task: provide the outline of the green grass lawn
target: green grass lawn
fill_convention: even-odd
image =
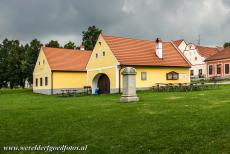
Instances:
[[[29,90],[0,90],[0,147],[14,145],[24,145],[28,146],[37,145],[64,145],[75,146],[88,145],[87,151],[80,151],[76,153],[80,153],[107,154],[116,153],[126,154],[155,153],[230,153],[230,85],[225,85],[217,89],[189,92],[171,92],[167,93],[147,91],[139,92],[140,102],[136,103],[119,103],[119,95],[72,97],[67,97],[49,96],[34,94]]]

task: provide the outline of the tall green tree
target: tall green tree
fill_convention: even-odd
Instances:
[[[24,47],[25,53],[25,71],[27,75],[26,78],[27,76],[27,80],[31,85],[33,82],[33,72],[39,53],[42,46],[42,44],[39,40],[35,39],[31,41],[30,44],[26,44]]]
[[[83,34],[82,42],[85,47],[86,50],[93,50],[94,47],[98,38],[98,37],[102,31],[102,30],[93,25],[93,26],[88,27],[87,31],[84,31],[82,32]]]
[[[19,85],[23,87],[24,87],[25,79],[25,75],[23,71],[22,70],[22,66],[25,61],[25,56],[23,48],[18,40],[10,40],[5,39],[3,42],[3,45],[5,49],[6,49],[8,53],[7,60],[7,71],[6,71],[8,82],[10,83],[10,87],[11,89]]]
[[[67,49],[75,49],[76,47],[75,43],[71,41],[68,42],[68,43],[64,45],[64,48]]]
[[[6,45],[6,41],[7,42],[9,41],[6,39],[2,42],[5,44],[0,44],[0,89],[4,86],[6,86],[7,82],[7,75],[8,77],[7,72],[7,64],[8,66],[7,62],[8,52],[4,45]]]
[[[230,46],[230,42],[226,42],[225,44],[224,42],[224,46],[223,44],[224,48],[225,48]]]
[[[48,47],[57,48],[61,48],[61,47],[58,41],[52,40],[44,46]]]

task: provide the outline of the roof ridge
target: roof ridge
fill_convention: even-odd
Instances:
[[[216,48],[217,50],[217,47],[213,47],[200,45],[196,45],[194,46],[198,47],[211,48]]]
[[[108,35],[102,34],[102,36],[109,37],[113,37],[127,39],[139,40],[144,41],[153,41],[154,43],[154,38],[153,40],[141,38],[137,38],[127,37],[120,36]],[[165,42],[171,42],[169,41],[162,41]],[[157,38],[157,37],[156,36],[156,38]]]
[[[64,50],[75,51],[77,51],[80,52],[78,51],[83,52],[92,52],[92,50],[87,50],[73,49],[60,48],[48,47],[42,47],[42,49],[46,49],[44,48],[51,49]]]

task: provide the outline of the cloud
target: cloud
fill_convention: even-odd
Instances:
[[[37,38],[45,42],[51,39],[59,40],[62,44],[69,40],[71,40],[80,44],[82,31],[87,29],[88,26],[95,25],[103,30],[106,34],[149,39],[153,39],[159,36],[166,40],[170,40],[183,38],[189,42],[196,42],[199,34],[201,35],[201,43],[212,45],[221,45],[225,42],[230,40],[230,35],[228,35],[230,28],[230,4],[228,0],[221,0],[217,1],[213,0],[194,0],[192,1],[182,0],[118,0],[114,1],[110,0],[97,0],[93,1],[87,0],[48,0],[19,0],[2,0],[0,3],[0,40],[6,37],[14,39],[18,39],[23,42],[27,42],[34,38]]]

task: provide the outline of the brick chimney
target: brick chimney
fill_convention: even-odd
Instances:
[[[163,54],[162,41],[160,38],[158,38],[155,40],[156,48],[155,50],[157,51],[155,51],[157,56],[158,56],[158,58],[162,59],[163,58]]]

